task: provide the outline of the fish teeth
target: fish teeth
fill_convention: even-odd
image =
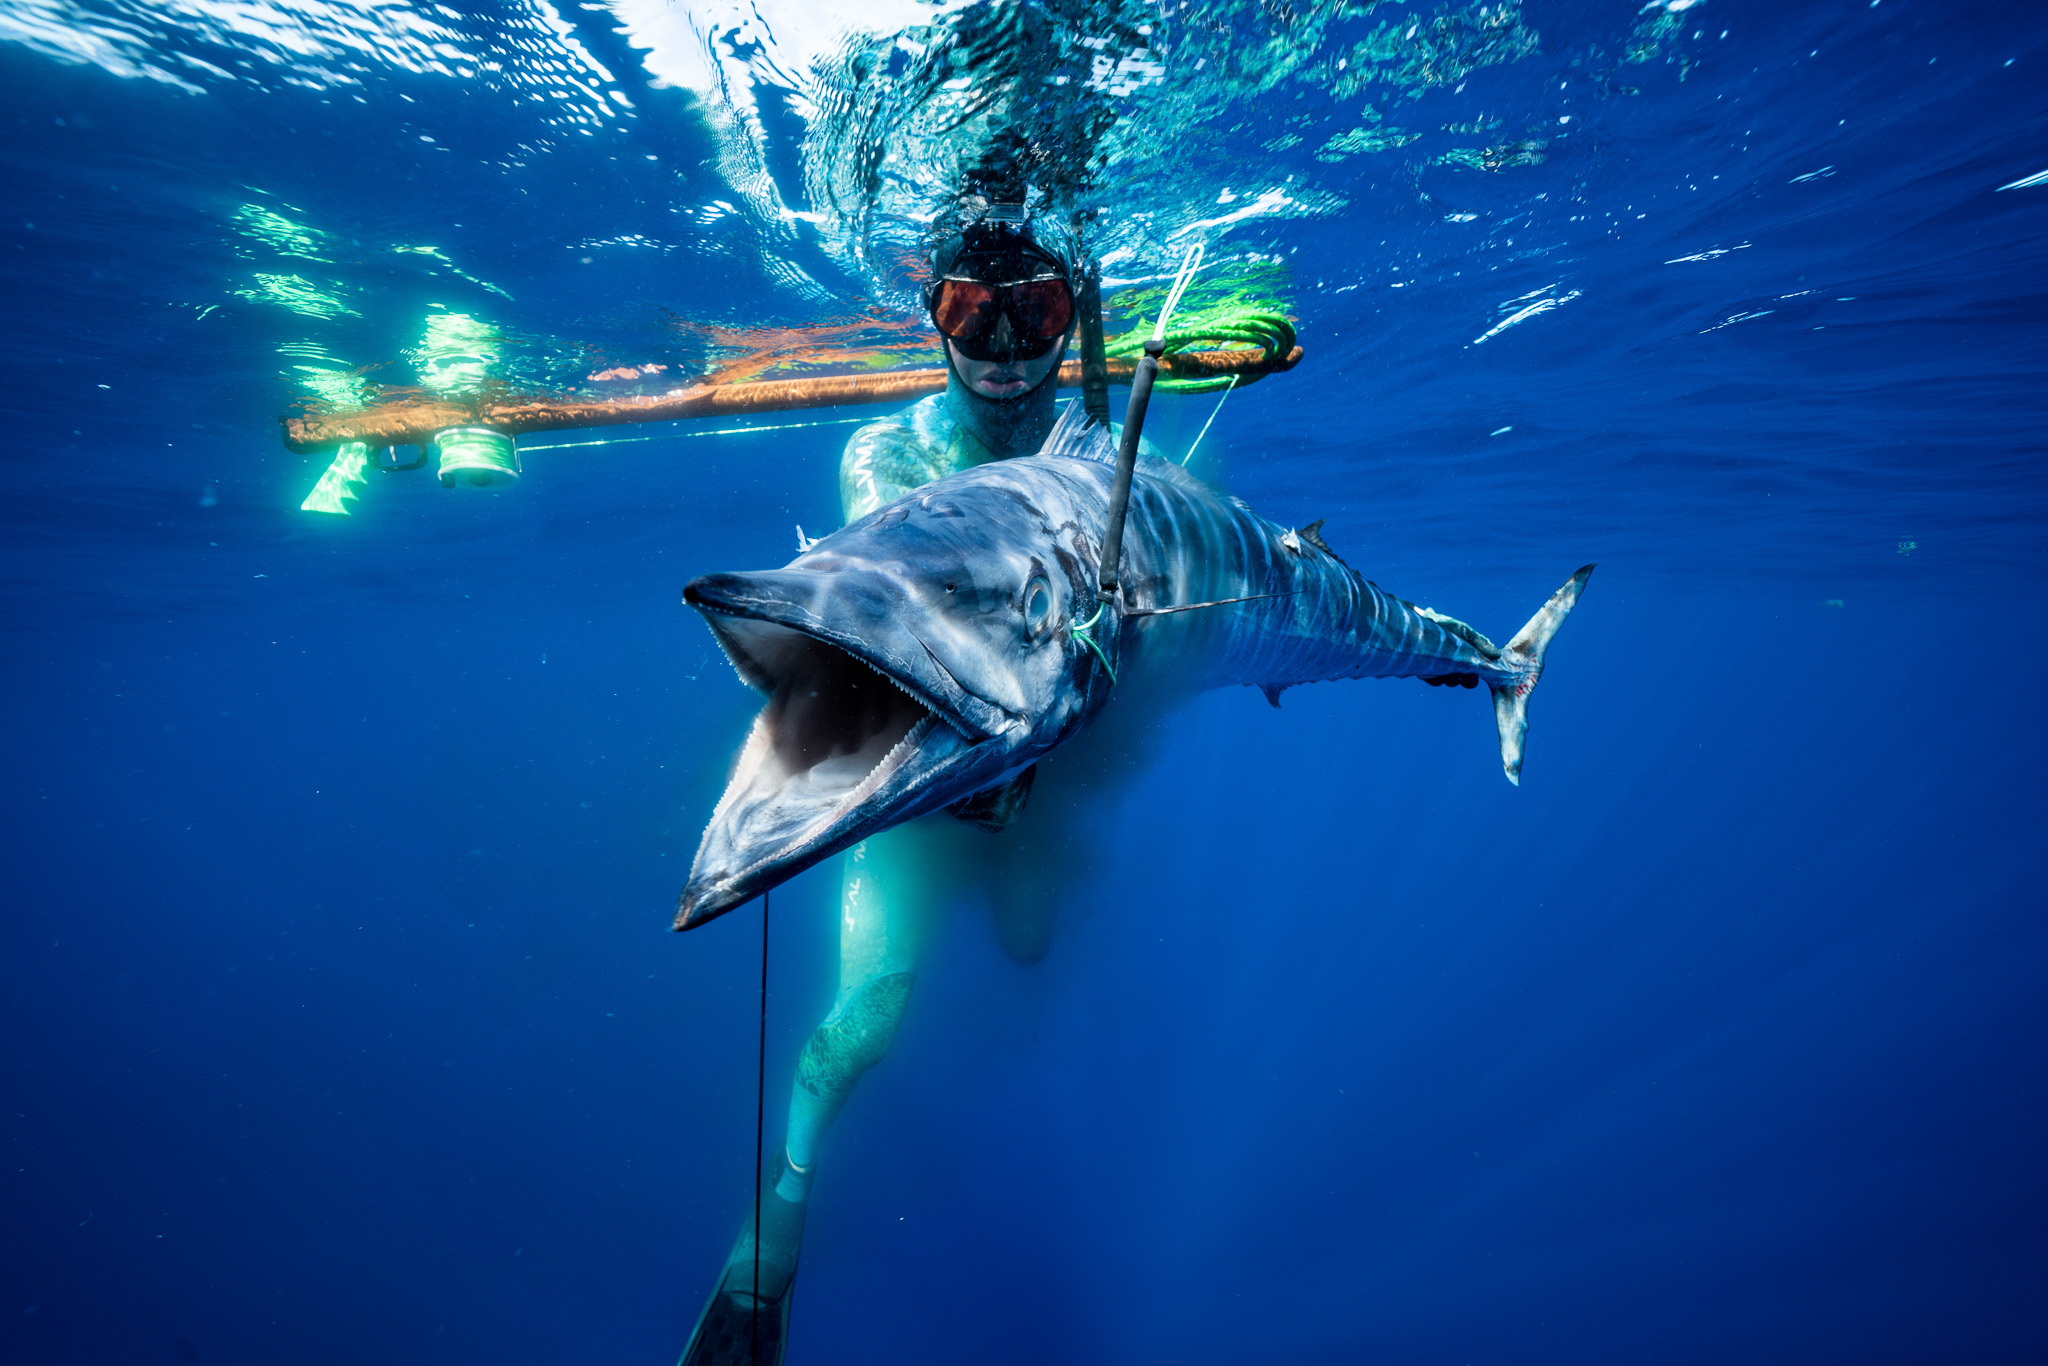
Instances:
[[[942,709],[934,707],[925,699],[893,676],[877,668],[868,661],[857,656],[851,656],[879,677],[887,681],[899,691],[925,709],[928,715],[938,718],[963,739],[973,740],[974,736]]]
[[[929,733],[935,714],[928,714],[913,724],[904,737],[882,757],[863,779],[850,790],[845,800],[833,808],[828,819],[833,818],[855,806],[873,792],[883,778],[901,766],[900,759],[915,751],[924,736]]]
[[[752,780],[761,763],[763,751],[772,743],[767,733],[769,729],[765,708],[757,717],[742,748],[726,787],[715,809],[722,812],[734,801],[737,794],[751,787]]]
[[[929,733],[930,725],[936,714],[932,713],[913,724],[906,734],[878,763],[868,776],[872,778],[878,770],[889,765],[901,755],[916,748],[923,735]]]

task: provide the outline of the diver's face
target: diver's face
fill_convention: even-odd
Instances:
[[[1045,379],[1062,361],[1067,338],[1063,337],[1042,355],[1031,359],[975,360],[963,355],[951,339],[945,341],[950,362],[964,384],[976,395],[991,400],[1011,399],[1031,391]],[[1011,325],[1008,315],[998,317],[991,338],[991,349],[998,355],[1011,350]]]

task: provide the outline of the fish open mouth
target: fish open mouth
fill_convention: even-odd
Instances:
[[[678,905],[675,928],[690,928],[717,916],[873,832],[920,812],[936,778],[962,765],[985,732],[962,714],[957,699],[942,696],[951,680],[927,651],[923,676],[882,668],[862,642],[827,640],[821,624],[802,620],[806,613],[784,610],[774,615],[799,618],[798,624],[753,614],[773,609],[768,602],[715,591],[717,585],[699,579],[685,597],[705,615],[721,645],[743,678],[767,696],[702,841]],[[872,651],[894,664],[902,649]]]

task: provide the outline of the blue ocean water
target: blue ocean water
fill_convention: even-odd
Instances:
[[[872,349],[915,330],[901,249],[953,152],[932,103],[1015,78],[998,55],[937,94],[889,84],[941,28],[985,20],[1080,68],[1111,273],[1149,280],[1190,241],[1285,268],[1305,360],[1240,394],[1156,400],[1149,432],[1207,474],[1283,524],[1308,522],[1389,591],[1509,632],[1579,563],[1601,564],[1543,676],[1522,787],[1503,783],[1484,703],[1396,681],[1208,694],[1151,728],[1142,760],[1106,789],[1087,867],[1044,964],[1010,964],[970,904],[927,955],[905,1029],[831,1134],[796,1290],[790,1361],[2021,1362],[2048,1356],[2041,817],[2048,182],[2047,20],[2026,8],[1877,2],[875,8],[451,5],[0,2],[9,455],[0,465],[5,703],[4,1359],[11,1362],[669,1361],[684,1344],[752,1193],[759,918],[752,908],[676,937],[668,911],[754,705],[678,592],[698,572],[775,565],[836,519],[840,424],[541,449],[517,489],[442,491],[428,475],[374,476],[347,518],[299,511],[324,463],[278,443],[279,412],[405,385],[603,389],[605,371],[662,364],[656,388],[783,331]],[[837,878],[825,868],[776,892],[770,949],[769,1114],[833,986]]]

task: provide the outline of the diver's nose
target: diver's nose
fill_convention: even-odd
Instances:
[[[1013,357],[1016,347],[1017,338],[1008,311],[1003,311],[998,317],[994,327],[990,333],[991,349],[1006,359]]]

